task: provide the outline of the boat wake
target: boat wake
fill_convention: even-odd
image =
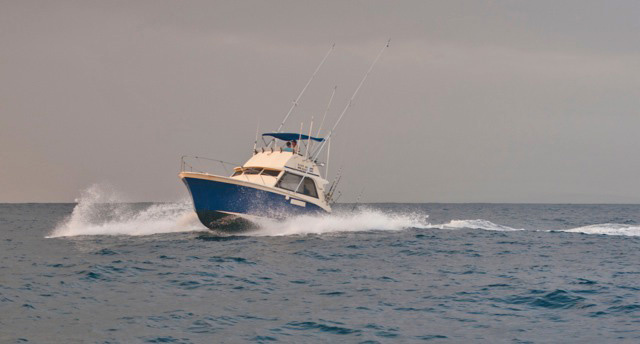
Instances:
[[[326,215],[310,215],[293,217],[283,221],[278,221],[267,219],[263,219],[258,222],[259,229],[247,234],[254,236],[280,236],[306,234],[323,234],[337,232],[386,231],[395,231],[407,229],[440,229],[444,230],[475,229],[494,231],[515,231],[522,230],[500,225],[484,220],[455,220],[442,224],[432,224],[428,222],[428,216],[421,213],[391,213],[364,208],[354,212],[339,212]]]
[[[175,203],[149,204],[124,203],[125,198],[103,186],[94,185],[83,192],[70,216],[60,223],[47,238],[102,235],[120,236],[118,235],[139,236],[178,232],[208,231],[199,221],[190,201]],[[256,224],[257,229],[241,234],[247,236],[278,236],[373,231],[398,231],[406,229],[444,229],[448,230],[467,229],[478,229],[498,231],[511,231],[516,229],[500,225],[484,220],[455,220],[442,224],[432,224],[428,222],[428,215],[421,213],[406,213],[390,212],[362,207],[355,211],[338,211],[331,214],[294,216],[283,221],[264,218],[251,217],[247,219]]]
[[[387,213],[378,210],[364,209],[351,212],[335,212],[331,214],[311,215],[302,215],[289,218],[283,221],[280,221],[264,218],[257,220],[258,229],[245,234],[255,236],[279,236],[309,234],[322,234],[338,232],[356,232],[377,230],[382,231],[396,231],[411,228],[429,228],[429,224],[427,218],[424,214],[409,214]]]
[[[101,235],[126,236],[139,236],[177,232],[210,231],[199,222],[190,202],[158,204],[137,204],[113,202],[105,202],[100,195],[90,190],[80,200],[69,217],[60,223],[47,238]],[[256,225],[257,229],[240,234],[246,236],[278,236],[370,231],[397,231],[410,228],[432,228],[424,214],[401,214],[387,213],[376,210],[362,210],[354,212],[337,213],[322,215],[304,215],[292,217],[282,221],[265,218],[247,218]],[[223,235],[230,235],[227,233],[219,233]]]
[[[46,238],[100,235],[115,235],[138,236],[179,232],[209,231],[199,221],[189,200],[176,203],[147,204],[125,203],[126,199],[102,186],[94,185],[83,192],[71,214],[57,226]],[[433,224],[428,221],[428,215],[419,212],[411,213],[392,212],[362,207],[354,211],[337,211],[331,214],[317,215],[300,215],[281,221],[263,218],[250,218],[259,229],[241,234],[248,236],[279,236],[371,231],[398,231],[408,229],[430,229],[451,230],[474,229],[492,231],[521,231],[525,229],[505,226],[481,219],[469,220],[453,220],[440,224]],[[624,224],[606,223],[553,231],[558,232],[579,233],[597,235],[640,236],[640,226]]]

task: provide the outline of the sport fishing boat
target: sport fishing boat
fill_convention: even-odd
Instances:
[[[232,176],[222,176],[199,172],[189,172],[183,163],[183,170],[179,175],[190,191],[196,212],[201,222],[210,229],[239,230],[252,228],[257,217],[263,217],[279,219],[292,215],[326,213],[331,212],[330,200],[332,195],[324,191],[328,181],[322,177],[318,163],[295,148],[281,147],[277,148],[271,147],[263,148],[259,151],[255,149],[253,156],[241,166],[235,167]],[[323,143],[324,139],[291,133],[265,133],[262,137],[270,137],[275,140],[291,143],[301,140]]]
[[[226,175],[213,174],[195,169],[186,159],[208,160],[221,163],[223,167],[231,163],[213,159],[183,156],[179,176],[188,188],[199,220],[207,227],[214,230],[229,231],[239,231],[256,228],[261,218],[282,219],[293,215],[330,213],[334,193],[340,179],[340,173],[328,188],[329,181],[323,177],[321,169],[324,165],[324,175],[328,175],[328,164],[330,152],[330,138],[352,103],[361,87],[385,48],[389,46],[388,41],[372,64],[334,125],[325,138],[318,137],[322,128],[322,123],[316,135],[312,137],[313,118],[307,135],[302,135],[302,127],[299,133],[280,132],[309,85],[335,46],[332,46],[296,99],[276,131],[262,134],[263,146],[258,150],[258,132],[255,139],[252,156],[241,166],[233,165],[233,172]],[[323,124],[336,91],[335,86],[323,117]],[[319,157],[328,142],[325,163],[319,161]]]

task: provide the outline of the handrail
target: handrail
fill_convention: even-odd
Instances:
[[[233,163],[211,158],[195,156],[183,155],[181,158],[181,167],[180,172],[192,172],[207,173],[206,171],[197,169],[193,165],[188,163],[185,159],[189,159],[204,160],[216,162],[220,163],[224,170],[227,175],[231,175],[230,174],[227,168],[227,165],[234,166],[232,167],[242,166],[242,164]],[[188,166],[189,170],[186,170]]]

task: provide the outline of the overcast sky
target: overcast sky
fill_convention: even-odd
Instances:
[[[328,119],[334,122],[374,57],[390,36],[392,40],[336,134],[332,149],[332,172],[344,165],[342,201],[352,201],[364,187],[363,202],[640,202],[640,1],[195,1],[0,1],[0,202],[44,202],[71,201],[93,183],[107,183],[134,201],[174,201],[189,195],[177,176],[181,154],[198,155],[243,163],[250,155],[258,121],[263,132],[274,130],[331,44],[337,45],[286,127],[297,132],[302,121],[307,129],[311,116],[321,117],[334,84],[339,86]]]

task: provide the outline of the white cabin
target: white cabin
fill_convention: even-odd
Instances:
[[[317,205],[326,209],[330,209],[325,199],[325,188],[328,183],[320,174],[320,170],[315,162],[308,158],[292,151],[285,151],[279,148],[274,149],[268,148],[254,154],[243,166],[234,168],[234,173],[230,178],[240,181],[247,182],[273,188],[279,192]]]

